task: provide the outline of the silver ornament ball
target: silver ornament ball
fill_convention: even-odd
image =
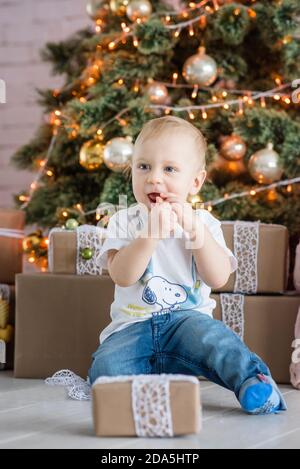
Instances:
[[[283,171],[279,161],[279,157],[278,153],[273,150],[273,144],[269,143],[266,148],[258,151],[252,155],[249,161],[248,167],[251,175],[258,183],[265,184],[270,184],[280,179],[282,175]]]
[[[131,160],[133,152],[133,144],[127,138],[121,137],[116,137],[111,140],[105,145],[104,152],[104,162],[108,168],[115,172],[122,172],[126,167],[129,161]]]
[[[164,104],[167,102],[168,98],[168,90],[166,86],[164,84],[156,82],[152,82],[148,84],[146,88],[146,92],[152,104]]]
[[[225,158],[230,161],[236,161],[242,159],[245,154],[247,150],[247,149],[246,145],[242,138],[237,135],[228,135],[230,136],[225,137],[222,141],[220,149],[221,155]]]
[[[146,21],[150,16],[152,12],[152,7],[151,3],[147,0],[131,0],[128,5],[126,9],[126,13],[128,18],[132,21],[135,22],[138,18],[142,21]]]
[[[104,18],[108,14],[109,8],[107,3],[106,0],[88,0],[86,7],[86,10],[90,18],[95,21],[98,19]]]
[[[186,81],[191,84],[197,84],[201,86],[209,86],[216,80],[217,76],[217,65],[214,59],[202,51],[204,50],[200,48],[200,52],[188,58],[184,64],[183,69],[183,75]]]

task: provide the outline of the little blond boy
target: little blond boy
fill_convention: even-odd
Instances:
[[[211,288],[222,287],[227,281],[229,276],[237,267],[237,260],[225,243],[220,222],[209,212],[203,209],[194,210],[188,200],[189,196],[198,194],[206,178],[205,163],[206,142],[200,130],[183,119],[171,115],[151,120],[145,124],[135,143],[131,167],[133,193],[138,203],[127,209],[121,209],[111,217],[107,229],[107,235],[99,256],[100,266],[107,268],[115,286],[115,294],[110,313],[112,321],[100,334],[100,345],[94,354],[89,376],[91,384],[100,376],[172,373],[203,376],[220,385],[233,391],[245,411],[252,414],[275,413],[286,409],[286,404],[265,363],[254,353],[249,350],[236,334],[220,321],[213,319],[212,312],[217,303],[210,297]]]

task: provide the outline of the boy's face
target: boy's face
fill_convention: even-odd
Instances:
[[[157,139],[150,139],[138,145],[135,150],[132,162],[132,182],[134,195],[138,203],[143,203],[150,211],[152,203],[156,202],[156,194],[171,192],[175,194],[179,202],[183,203],[187,201],[188,194],[193,195],[198,193],[206,177],[206,171],[199,169],[199,157],[196,153],[194,144],[189,135],[182,134],[168,133],[158,137]]]

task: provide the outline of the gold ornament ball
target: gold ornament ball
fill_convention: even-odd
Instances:
[[[217,76],[217,65],[214,59],[208,55],[204,53],[205,48],[200,48],[199,53],[192,56],[188,58],[184,64],[183,69],[183,75],[186,81],[191,84],[197,84],[201,86],[209,86],[216,80]]]
[[[89,170],[93,170],[98,168],[103,163],[103,159],[104,145],[98,140],[91,140],[86,142],[85,142],[80,151],[80,159],[79,159],[81,166]]]
[[[67,230],[75,230],[78,226],[79,224],[77,220],[73,218],[71,218],[66,221],[65,226]]]
[[[119,16],[124,16],[126,13],[127,6],[129,2],[129,0],[110,0],[110,7],[111,11]]]
[[[81,257],[85,260],[90,260],[93,256],[93,250],[91,248],[87,247],[86,247],[82,249],[81,249],[80,253]]]
[[[2,329],[6,328],[7,324],[8,324],[9,312],[9,305],[8,301],[4,299],[0,296],[0,328]]]
[[[40,232],[34,232],[23,238],[22,243],[23,252],[28,253],[35,249],[39,248],[42,240],[44,238],[38,233]]]
[[[166,86],[164,84],[156,82],[152,82],[148,84],[146,88],[146,92],[152,104],[165,104],[168,99],[168,90]]]
[[[103,19],[108,14],[109,8],[106,1],[104,0],[88,0],[86,7],[87,14],[88,14],[91,19],[95,21],[99,19]]]
[[[242,138],[236,135],[231,135],[229,136],[224,138],[222,141],[220,149],[221,155],[225,158],[230,161],[235,161],[239,160],[243,158],[247,150],[246,144],[245,143]]]
[[[248,167],[251,175],[258,183],[265,184],[270,184],[280,179],[282,175],[283,171],[279,161],[279,157],[278,153],[273,150],[273,144],[269,143],[266,148],[258,151],[252,155],[249,161]]]
[[[104,162],[108,168],[115,172],[122,172],[127,166],[132,157],[133,151],[133,144],[126,138],[120,137],[116,137],[111,140],[105,145],[104,152]]]
[[[146,21],[150,16],[152,12],[152,7],[151,3],[147,0],[131,0],[128,5],[126,9],[126,13],[128,18],[132,21],[135,22],[138,18],[142,21]]]

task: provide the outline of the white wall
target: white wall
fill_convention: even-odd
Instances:
[[[4,79],[6,83],[6,104],[0,104],[0,207],[13,207],[13,201],[12,194],[28,188],[34,177],[33,173],[17,170],[10,162],[10,157],[19,146],[29,142],[42,119],[42,109],[36,103],[37,95],[34,88],[56,88],[62,86],[62,78],[52,76],[50,64],[41,62],[39,51],[46,42],[66,39],[72,33],[87,26],[92,24],[85,10],[87,0],[0,0],[0,79]]]

